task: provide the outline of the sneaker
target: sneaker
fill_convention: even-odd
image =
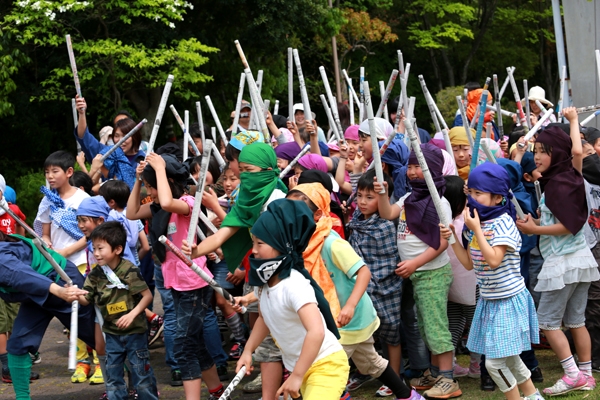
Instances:
[[[420,395],[415,389],[412,389],[411,392],[411,396],[404,400],[425,400],[425,398]],[[402,400],[404,399],[399,399]]]
[[[582,390],[587,384],[587,380],[583,373],[579,372],[576,379],[572,379],[565,375],[561,378],[551,387],[543,389],[543,393],[552,396],[560,395],[576,390]]]
[[[360,373],[357,371],[351,376],[347,382],[346,389],[348,391],[353,391],[359,388],[365,384],[366,383],[376,379],[369,375],[364,375]]]
[[[428,390],[423,393],[424,397],[428,399],[446,399],[458,397],[462,396],[462,392],[456,380],[451,379],[441,376],[439,376],[432,388]]]
[[[3,369],[2,374],[2,382],[7,383],[12,383],[12,379],[10,373],[10,371],[4,371]],[[40,377],[40,375],[36,373],[32,372],[30,372],[30,381],[34,380],[38,380]]]
[[[94,374],[90,377],[89,382],[91,385],[100,384],[104,384],[104,381],[100,365],[96,365],[95,368]]]
[[[481,375],[480,366],[479,362],[471,362],[469,366],[468,372],[467,376],[470,378],[476,379],[480,378]]]
[[[229,355],[229,360],[238,360],[241,356],[243,352],[244,348],[244,344],[240,342],[235,342],[231,348]]]
[[[71,378],[72,383],[82,383],[86,381],[90,372],[91,367],[90,364],[82,362],[78,362],[76,368],[76,369]]]
[[[216,366],[218,376],[221,381],[224,381],[228,380],[228,374],[227,365]]]
[[[260,373],[255,379],[243,386],[242,390],[246,393],[261,393],[262,391],[262,376]]]
[[[378,397],[386,397],[391,396],[394,394],[390,388],[385,385],[383,385],[376,391],[375,396]]]
[[[100,396],[99,400],[108,400],[108,396],[106,390],[101,397]]]
[[[183,386],[182,378],[180,370],[173,370],[171,373],[171,380],[170,385],[175,387],[176,386]]]
[[[544,400],[544,399],[541,394],[540,394],[538,390],[535,390],[537,391],[533,394],[528,396],[523,397],[523,400]]]
[[[41,363],[42,360],[39,352],[34,353],[36,354],[31,354],[30,352],[31,361],[32,359],[32,364],[37,364]]]
[[[531,378],[532,382],[538,383],[542,383],[544,380],[542,372],[540,368],[538,367],[537,367],[532,370],[531,371]]]
[[[587,381],[587,386],[581,388],[581,390],[588,391],[594,390],[596,387],[596,382],[595,378],[591,375],[584,375]]]
[[[458,364],[455,364],[454,367],[453,372],[453,376],[456,378],[465,377],[469,375],[469,368],[467,368],[463,367]]]
[[[600,373],[600,365],[594,364],[592,366],[592,372],[599,373]]]
[[[150,322],[150,326],[148,336],[148,346],[152,345],[160,336],[163,331],[164,327],[164,320],[162,316],[156,315]]]
[[[426,370],[422,376],[418,378],[414,378],[410,380],[410,386],[418,390],[426,390],[432,388],[435,384],[440,378],[442,376],[435,377],[435,378],[431,375],[430,370]]]
[[[494,391],[496,387],[496,385],[491,376],[487,375],[483,375],[481,376],[480,389],[483,391]]]

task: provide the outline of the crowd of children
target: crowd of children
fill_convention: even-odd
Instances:
[[[419,129],[420,147],[433,182],[428,183],[414,151],[407,147],[403,128],[381,153],[383,181],[376,179],[371,141],[375,136],[380,148],[395,128],[383,117],[353,125],[343,117],[344,141],[327,143],[313,116],[305,117],[302,105],[295,105],[293,119],[268,115],[267,122],[273,140],[267,144],[262,133],[249,128],[253,106],[245,102],[238,125],[228,128],[228,143],[216,140],[224,165],[212,154],[206,173],[200,174],[201,156],[183,160],[185,142],[169,143],[146,155],[140,131],[133,135],[103,161],[102,156],[136,124],[124,110],[95,138],[87,124],[85,99],[77,97],[78,122],[74,134],[83,151],[76,159],[83,171],[74,171],[76,156],[63,150],[50,154],[43,165],[47,183],[33,226],[55,260],[77,286],[67,286],[18,223],[26,219],[0,174],[0,358],[3,382],[12,382],[16,399],[30,399],[29,381],[41,378],[30,367],[42,359],[38,351],[49,322],[55,316],[69,329],[71,302],[79,300],[77,364],[71,381],[105,385],[105,400],[158,399],[160,385],[182,386],[186,400],[200,400],[202,382],[207,386],[210,400],[221,398],[228,375],[227,361],[233,360],[250,375],[256,362],[261,370],[242,390],[261,394],[262,398],[351,399],[353,391],[375,378],[381,384],[375,395],[411,400],[461,397],[460,377],[481,378],[481,390],[499,389],[507,399],[539,400],[577,390],[592,391],[597,385],[592,373],[600,368],[600,130],[581,127],[574,107],[561,112],[569,124],[549,123],[526,144],[518,123],[509,137],[499,137],[495,125],[485,140],[497,160],[488,160],[485,153],[475,154],[459,113],[449,134],[452,156],[442,139]],[[544,337],[565,371],[561,379],[545,388],[535,388],[544,380],[532,347]],[[235,304],[230,303],[158,240],[164,234],[222,287],[236,295]],[[170,382],[158,382],[149,361],[149,346],[163,338]],[[483,90],[470,84],[466,117],[472,121]],[[530,96],[533,121],[541,114],[536,99],[547,105],[542,88],[533,87]],[[455,355],[465,333],[470,357],[469,368],[458,365]],[[201,153],[204,145],[198,123],[189,132]],[[224,350],[219,319],[231,333],[232,346]],[[279,175],[306,146],[311,148],[284,177]],[[198,230],[189,233],[191,218],[198,213],[204,214]],[[161,297],[163,316],[152,312],[154,295]],[[195,200],[196,182],[205,178],[206,190]],[[339,103],[340,115],[346,116],[347,106]],[[516,204],[524,213],[517,217]]]

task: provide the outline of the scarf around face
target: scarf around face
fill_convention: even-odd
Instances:
[[[434,205],[433,200],[424,179],[412,179],[410,183],[412,190],[411,194],[405,199],[404,203],[408,228],[421,240],[429,246],[435,249],[440,248],[440,235],[439,224],[440,220]],[[427,164],[440,198],[442,197],[445,191],[446,184],[442,172],[444,160],[441,150],[431,143],[420,144],[422,152]],[[419,165],[414,151],[411,151],[408,162],[408,164],[415,165]]]
[[[296,270],[309,280],[315,292],[318,306],[327,324],[327,328],[339,338],[339,333],[328,303],[322,290],[306,269],[303,253],[308,246],[316,226],[312,212],[304,202],[285,199],[278,199],[269,204],[268,208],[257,220],[251,230],[252,235],[269,245],[279,252],[280,256],[270,259],[258,259],[253,256],[249,258],[250,263],[249,284],[253,286],[264,286],[273,275],[278,274],[280,279],[284,279],[290,276],[292,268]]]
[[[306,195],[317,207],[323,213],[316,225],[316,228],[307,246],[302,255],[304,259],[306,269],[323,290],[325,297],[329,303],[333,317],[337,320],[341,309],[335,286],[321,255],[321,253],[325,240],[329,235],[333,226],[334,220],[330,215],[330,193],[319,183],[312,183],[297,185],[294,189],[299,191]]]
[[[489,162],[485,162],[473,170],[469,176],[468,187],[474,189],[484,192],[503,196],[503,200],[501,204],[496,206],[486,206],[478,202],[469,195],[467,204],[472,217],[474,214],[473,210],[476,209],[481,222],[491,220],[500,216],[507,212],[515,221],[516,217],[516,212],[513,204],[509,201],[512,197],[509,191],[510,180],[507,172],[502,166]]]
[[[285,185],[280,181],[275,152],[270,145],[260,142],[256,142],[242,148],[238,161],[262,168],[260,172],[241,172],[240,177],[240,183],[239,190],[235,204],[222,222],[221,227],[236,227],[240,228],[234,235],[223,244],[222,248],[228,268],[231,272],[235,271],[248,251],[252,246],[249,230],[257,220],[265,204],[275,189],[287,192]]]
[[[574,235],[579,232],[587,220],[587,203],[584,184],[582,175],[573,167],[571,154],[572,146],[571,138],[558,126],[548,126],[539,135],[536,141],[552,147],[550,165],[539,180],[545,196],[545,203],[556,218]]]

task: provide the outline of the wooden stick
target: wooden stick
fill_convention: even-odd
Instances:
[[[538,121],[531,130],[530,129],[524,138],[526,144],[529,140],[530,140],[537,131],[541,128],[543,123],[553,114],[553,110],[549,108],[545,113]],[[526,146],[522,143],[518,143],[519,147],[522,147]]]
[[[500,90],[498,98],[500,98],[500,100],[503,96],[504,91],[505,91],[510,80],[510,76],[509,78],[508,74]],[[509,67],[506,69],[510,68],[511,72],[513,74],[516,68],[513,66],[510,67]]]
[[[557,108],[557,112],[560,117],[561,113],[561,112],[563,108],[564,90],[566,78],[566,66],[563,65],[561,70],[560,85],[560,91],[558,104]]]
[[[200,241],[203,241],[207,239],[206,235],[204,233],[200,228],[199,226],[196,226],[196,231],[198,238],[199,236]],[[215,263],[219,263],[222,261],[219,256],[215,253],[214,252],[209,254],[213,254],[215,258],[214,261]]]
[[[175,255],[195,272],[198,276],[209,284],[213,289],[216,292],[223,296],[230,304],[235,305],[235,301],[232,295],[226,290],[221,287],[216,281],[189,258],[181,252],[181,251],[173,242],[168,239],[162,234],[159,238],[159,242],[160,242]],[[245,309],[241,312],[244,313]]]
[[[377,135],[377,131],[375,122],[368,81],[365,81],[363,85],[364,85],[365,105],[367,113],[367,117],[369,122],[369,126],[372,150],[373,154],[373,162],[375,165],[375,170],[378,183],[379,182],[384,182],[384,178],[381,161],[381,156],[379,152],[378,140]],[[385,193],[385,188],[382,187],[380,194]]]
[[[496,74],[494,74],[493,77],[493,81],[496,103],[496,111],[498,118],[498,122],[497,124],[500,137],[499,140],[504,140],[504,131],[502,114],[501,103],[499,94],[498,79]]]
[[[189,143],[191,145],[195,155],[199,157],[200,153],[195,143],[189,134],[189,111],[185,110],[184,118],[187,118],[186,122],[183,121],[174,106],[175,105],[170,105],[170,108],[178,124],[183,131],[184,139],[183,144],[184,142],[184,147],[183,152],[184,150],[183,158],[185,161],[188,157],[188,150],[186,145],[185,147],[185,143]]]
[[[479,109],[481,110],[477,127],[475,140],[472,153],[472,157],[470,167],[470,171],[474,170],[477,165],[479,147],[481,139],[481,136],[484,124],[485,114],[484,110],[487,103],[488,91],[483,89],[479,105]],[[467,131],[467,137],[471,131]]]
[[[188,230],[187,240],[190,245],[194,243],[194,239],[196,232],[196,227],[198,222],[199,214],[201,211],[201,207],[202,199],[206,182],[206,177],[210,160],[213,142],[208,139],[206,145],[203,149],[203,153],[200,168],[198,183],[196,190],[194,204]]]
[[[72,71],[76,92],[79,97],[83,97],[82,94],[78,74],[76,63],[73,50],[71,39],[69,33],[66,36],[66,41],[70,63]]]
[[[187,144],[191,141],[191,137],[189,133],[189,112],[188,110],[184,110],[184,139],[183,144],[184,142],[183,151],[183,158],[184,162],[188,158],[189,154],[188,146]]]
[[[300,89],[306,123],[310,123],[312,126],[312,119],[313,119],[306,87],[303,73],[300,60],[298,50],[293,48],[293,54],[295,62]]]
[[[343,130],[340,119],[337,107],[337,102],[332,93],[324,66],[320,66],[319,69],[322,78],[329,103],[331,107],[331,113],[333,124],[330,123],[331,126],[337,141],[338,141],[338,145],[343,143]],[[321,99],[323,103],[326,108],[327,102],[323,100],[325,100],[324,95]]]
[[[288,165],[280,174],[278,178],[283,179],[295,165],[301,157],[308,153],[310,150],[310,145],[307,144],[301,151]]]
[[[159,105],[151,135],[148,144],[148,154],[154,152],[154,146],[158,133],[163,115],[165,110],[172,84],[174,79],[174,75],[169,75],[166,82]]]
[[[242,366],[225,390],[219,398],[219,400],[225,400],[229,399],[231,394],[235,388],[243,378],[245,375],[246,371],[246,367]]]
[[[535,180],[534,183],[535,190],[537,202],[539,204],[541,201],[542,194],[541,187],[539,181]]]
[[[360,106],[361,102],[358,97],[352,85],[351,79],[349,77],[346,70],[345,69],[341,71],[345,79],[349,89],[356,104]]]
[[[597,105],[593,105],[582,107],[576,108],[576,113],[578,114],[595,111],[599,109],[600,109],[600,104],[595,104]],[[563,116],[563,112],[559,113],[559,116]]]
[[[599,115],[600,115],[600,110],[598,110],[586,118],[582,121],[580,123],[581,126],[585,126],[592,120]]]
[[[466,116],[466,114],[464,104],[462,101],[461,96],[456,96],[456,98],[463,123],[463,128],[465,129],[465,133],[469,142],[471,149],[473,149],[474,144],[468,120]]]
[[[436,131],[442,133],[445,145],[447,151],[451,157],[454,164],[455,162],[454,155],[448,133],[448,130],[444,120],[436,105],[434,100],[425,83],[423,75],[419,75],[418,78],[428,106]],[[441,120],[445,126],[443,128],[441,127],[439,121]]]
[[[436,210],[441,223],[446,227],[448,227],[450,222],[445,214],[439,194],[436,187],[424,156],[423,156],[421,148],[418,142],[416,133],[413,129],[411,122],[405,118],[404,123],[407,134],[410,139],[411,145],[414,151],[422,171],[424,179],[426,183]],[[455,242],[454,235],[453,234],[448,240],[449,245]]]
[[[375,117],[381,117],[383,114],[385,121],[389,120],[387,105],[388,100],[392,91],[399,73],[398,69],[393,69],[389,79],[387,85],[383,91],[381,100]],[[381,81],[379,85],[380,85],[380,92],[383,87],[383,81]]]
[[[208,105],[210,111],[217,126],[218,131],[225,146],[227,146],[228,142],[224,131],[213,104],[211,99],[209,95],[208,94],[205,98],[205,99]]]
[[[123,137],[106,152],[101,158],[102,162],[106,161],[107,158],[128,139],[134,134],[141,129],[142,126],[148,122],[146,118],[144,118],[141,122],[137,124],[134,128]]]
[[[359,125],[365,118],[365,113],[366,111],[364,107],[364,87],[365,73],[365,69],[364,67],[360,67],[360,78],[359,82],[360,98],[360,110]]]
[[[273,111],[273,115],[279,115],[279,100],[275,100],[274,110]]]
[[[337,125],[335,121],[330,108],[327,103],[326,97],[322,94],[321,93],[320,98],[321,100],[327,116],[329,124],[336,140],[337,140],[339,144],[340,136]]]
[[[528,96],[529,91],[528,87],[528,83],[527,79],[523,79],[524,91],[524,95],[526,115],[526,122],[528,127],[531,128],[530,112],[529,95]]]
[[[232,135],[234,135],[238,132],[238,128],[239,120],[241,109],[241,105],[243,97],[245,82],[246,78],[244,73],[241,73],[240,80],[238,88],[238,93],[236,101],[235,113],[233,122]]]
[[[350,82],[348,86],[348,91],[350,119],[350,124],[353,125],[355,124],[354,105],[354,97],[352,96],[351,81]]]
[[[293,70],[294,66],[293,55],[293,50],[290,46],[287,50],[288,62],[288,120],[295,124],[293,108],[294,101],[293,98]]]
[[[202,146],[204,149],[206,137],[205,136],[204,125],[202,116],[201,103],[202,102],[198,101],[194,104],[196,104],[197,115],[200,132],[201,134]]]
[[[526,121],[526,117],[523,108],[521,100],[516,83],[514,79],[513,72],[508,67],[507,70],[509,79],[515,100],[520,120],[522,126],[526,134],[529,129]]]
[[[387,137],[384,143],[380,149],[379,148],[379,153],[382,157],[392,140],[394,139],[397,134],[398,133],[394,131]],[[372,163],[367,167],[367,171],[371,170],[374,168],[375,164],[376,163]]]

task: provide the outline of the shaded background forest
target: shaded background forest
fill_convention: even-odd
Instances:
[[[332,35],[336,37],[340,69],[346,69],[357,87],[359,66],[364,66],[377,102],[379,80],[387,81],[392,69],[397,67],[397,50],[402,50],[405,62],[411,62],[408,94],[417,97],[416,114],[419,126],[431,130],[429,114],[416,76],[422,74],[441,107],[452,114],[456,105],[454,97],[443,94],[469,81],[483,81],[495,72],[503,83],[507,66],[516,66],[515,79],[529,79],[529,87],[540,85],[546,89],[546,97],[553,102],[558,96],[558,78],[551,0],[337,0],[330,4],[325,0],[223,0],[207,1],[156,0],[36,1],[0,2],[0,127],[2,134],[0,150],[0,172],[17,191],[20,206],[31,213],[37,207],[41,168],[46,155],[61,148],[75,152],[71,99],[75,93],[65,42],[65,34],[71,34],[83,92],[88,104],[88,122],[92,133],[109,124],[117,110],[129,109],[136,119],[154,119],[165,80],[169,73],[176,75],[169,102],[181,112],[190,110],[192,122],[196,120],[195,101],[202,101],[205,124],[214,125],[203,98],[209,93],[224,126],[229,124],[229,113],[233,110],[242,66],[233,42],[239,39],[255,76],[259,68],[264,70],[263,99],[280,100],[280,114],[287,116],[287,47],[298,48],[312,104],[321,125],[328,125],[317,96],[324,91],[317,67],[324,65],[333,87]],[[157,140],[158,145],[181,133],[167,109]],[[510,107],[509,90],[503,99],[503,108]],[[295,102],[301,101],[296,80]],[[400,91],[397,83],[393,96]]]

